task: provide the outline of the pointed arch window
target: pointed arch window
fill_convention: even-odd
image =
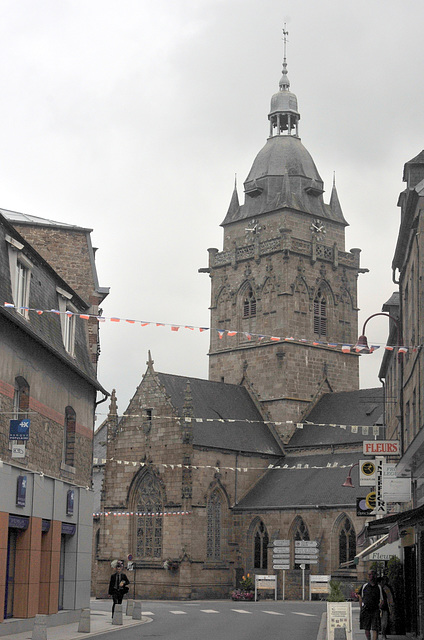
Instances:
[[[321,288],[319,288],[314,300],[314,333],[321,337],[327,335],[327,299],[325,294]]]
[[[221,527],[222,505],[222,500],[220,490],[215,490],[210,496],[207,503],[207,544],[206,555],[208,560],[219,560],[221,557]]]
[[[301,517],[299,517],[296,522],[296,524],[293,537],[295,542],[298,541],[309,541],[310,539],[308,528]],[[300,568],[300,564],[295,563],[294,568],[296,569]],[[311,567],[308,563],[304,566],[308,569]]]
[[[136,498],[136,554],[138,558],[155,559],[160,559],[162,555],[163,521],[162,515],[163,511],[163,501],[161,489],[158,482],[151,473],[147,473],[142,480],[138,488]]]
[[[251,285],[246,290],[244,294],[243,301],[243,318],[248,318],[256,316],[256,300]]]
[[[339,564],[345,563],[354,560],[356,553],[356,533],[350,518],[346,517],[342,520],[339,535]]]
[[[268,557],[267,550],[269,542],[268,534],[264,524],[261,520],[257,525],[255,530],[253,539],[254,543],[254,568],[267,569],[268,565]]]

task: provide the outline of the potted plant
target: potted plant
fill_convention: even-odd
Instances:
[[[252,576],[248,573],[245,577],[243,574],[240,584],[240,588],[236,589],[232,592],[231,597],[234,600],[242,600],[246,601],[250,600],[254,600],[254,580]]]

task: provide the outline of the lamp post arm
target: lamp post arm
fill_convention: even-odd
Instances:
[[[384,316],[390,318],[394,323],[397,329],[398,342],[397,346],[401,346],[402,339],[400,327],[399,320],[390,314],[384,312],[381,312],[373,314],[366,319],[363,326],[362,335],[365,335],[365,329],[368,322],[368,321],[377,316]]]

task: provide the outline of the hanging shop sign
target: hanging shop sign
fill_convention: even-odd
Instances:
[[[383,488],[382,486],[384,500],[387,502],[409,502],[411,499],[411,479],[398,477],[396,475],[396,464],[383,463]]]
[[[30,419],[20,419],[22,420],[11,419],[9,423],[9,440],[29,440]]]
[[[26,503],[27,475],[20,475],[17,479],[16,505],[20,507],[25,507]]]
[[[393,456],[400,455],[400,442],[396,440],[390,440],[380,441],[377,440],[373,441],[363,441],[363,453],[366,455],[389,455]]]
[[[363,459],[359,461],[359,482],[360,486],[375,486],[375,478],[376,466],[374,460]]]

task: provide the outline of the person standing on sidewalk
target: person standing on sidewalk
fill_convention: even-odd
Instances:
[[[368,582],[363,585],[359,592],[360,614],[360,628],[364,630],[367,640],[377,640],[380,629],[380,611],[384,603],[382,588],[377,582],[376,572],[371,570],[368,575]]]
[[[129,590],[128,586],[129,581],[125,573],[122,572],[123,566],[123,562],[119,560],[115,560],[111,563],[111,567],[115,569],[115,573],[113,573],[110,580],[108,593],[112,596],[113,600],[112,613],[112,619],[113,617],[116,604],[121,604],[123,597]]]

